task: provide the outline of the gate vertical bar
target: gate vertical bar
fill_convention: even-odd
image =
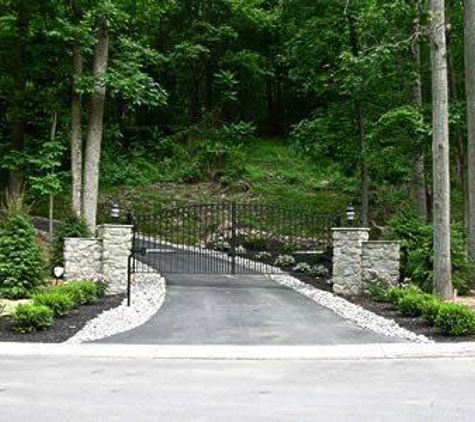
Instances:
[[[236,274],[236,242],[237,220],[237,207],[236,202],[233,201],[231,204],[231,274],[234,275]]]

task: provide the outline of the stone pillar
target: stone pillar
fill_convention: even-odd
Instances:
[[[365,287],[372,281],[380,280],[390,286],[398,285],[400,274],[400,242],[394,241],[370,241],[363,243],[362,268],[362,275],[363,283]]]
[[[64,241],[64,261],[65,271],[64,276],[66,280],[77,279],[90,278],[95,274],[102,272],[102,241],[94,238],[66,238]]]
[[[110,283],[110,290],[114,292],[125,292],[127,285],[128,260],[132,250],[133,226],[129,225],[107,225],[98,226],[98,236],[102,242],[102,272],[108,279]]]
[[[333,228],[333,289],[335,293],[347,295],[356,295],[362,293],[362,263],[363,243],[368,241],[370,228]]]

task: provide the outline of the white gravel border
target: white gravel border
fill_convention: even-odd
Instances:
[[[309,298],[319,304],[331,310],[346,319],[355,323],[361,327],[382,335],[390,337],[403,339],[418,343],[435,343],[425,336],[414,333],[400,326],[393,320],[389,320],[350,302],[329,292],[324,291],[307,284],[287,274],[274,274],[269,277],[280,284],[290,288]]]
[[[160,274],[151,272],[135,274],[135,282],[131,288],[131,295],[132,299],[130,308],[127,305],[127,298],[117,307],[104,312],[94,319],[88,322],[83,329],[65,342],[67,344],[77,344],[97,340],[130,330],[143,324],[149,320],[160,308],[164,301],[166,293],[166,285],[165,280]]]

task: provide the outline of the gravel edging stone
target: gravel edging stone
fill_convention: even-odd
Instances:
[[[148,321],[160,308],[164,302],[166,291],[166,285],[165,280],[159,273],[141,273],[135,275],[135,283],[132,285],[131,292],[132,297],[131,306],[127,306],[127,299],[123,300],[120,306],[105,312],[89,322],[82,330],[65,342],[68,344],[77,344],[97,340],[127,331],[137,327]]]
[[[330,309],[334,312],[342,317],[355,323],[359,326],[385,336],[404,339],[412,342],[423,343],[432,343],[434,342],[425,336],[417,334],[399,326],[394,320],[389,320],[350,302],[329,292],[323,291],[307,284],[289,275],[285,274],[282,275],[271,275],[271,278],[278,283],[287,287],[291,288],[323,306]]]

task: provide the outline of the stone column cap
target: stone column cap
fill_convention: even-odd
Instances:
[[[96,237],[65,237],[64,240],[73,240],[90,241],[101,241],[103,240]]]
[[[370,231],[370,228],[358,227],[339,227],[335,228],[332,228],[332,231],[343,231],[358,232],[362,231],[365,232]]]
[[[378,244],[376,243],[386,244],[395,243],[399,244],[403,242],[400,240],[369,240],[364,242],[365,243],[373,243]]]
[[[128,224],[103,224],[98,226],[98,227],[109,228],[132,228],[135,226]]]

